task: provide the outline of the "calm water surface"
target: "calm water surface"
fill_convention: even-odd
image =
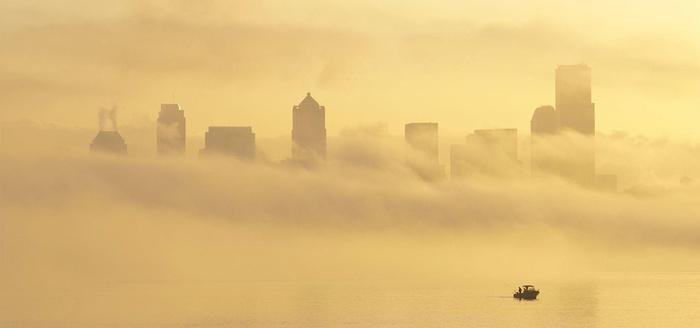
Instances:
[[[502,284],[481,284],[466,282],[437,283],[433,282],[391,282],[381,281],[359,282],[189,283],[125,283],[97,285],[85,288],[38,292],[4,289],[1,296],[0,326],[5,327],[700,327],[700,273],[663,273],[659,274],[608,274],[570,282],[533,282],[542,292],[536,301],[518,301],[510,296],[510,289]]]

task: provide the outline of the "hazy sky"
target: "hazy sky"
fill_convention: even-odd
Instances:
[[[308,90],[327,110],[328,135],[336,135],[345,127],[379,121],[389,122],[390,133],[401,134],[404,122],[439,121],[441,132],[460,136],[475,128],[515,127],[527,133],[531,116],[537,106],[554,103],[554,69],[557,65],[583,62],[592,67],[598,131],[624,130],[643,134],[697,135],[700,116],[700,3],[694,0],[653,2],[603,1],[409,1],[246,1],[100,1],[97,7],[93,1],[25,1],[7,0],[0,2],[0,92],[0,121],[14,121],[25,118],[74,127],[97,128],[97,108],[119,106],[122,125],[151,126],[162,103],[174,99],[185,109],[190,131],[201,134],[209,125],[251,125],[260,138],[290,134],[292,106],[300,102]]]

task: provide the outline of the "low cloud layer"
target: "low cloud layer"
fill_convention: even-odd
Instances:
[[[613,194],[582,189],[557,179],[492,181],[484,179],[427,183],[415,175],[402,164],[403,144],[383,133],[382,125],[349,129],[334,140],[327,166],[315,171],[260,163],[254,164],[222,159],[170,161],[145,157],[122,159],[77,154],[20,156],[4,153],[0,172],[2,272],[4,286],[36,286],[71,283],[129,281],[182,281],[405,278],[454,279],[519,275],[527,277],[568,275],[605,270],[698,270],[693,260],[700,253],[699,188],[664,185],[664,192],[654,197],[639,197],[630,193]],[[631,143],[643,148],[651,146],[628,136],[620,136],[622,149]]]

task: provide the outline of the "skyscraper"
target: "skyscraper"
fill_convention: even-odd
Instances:
[[[242,160],[251,161],[255,161],[255,135],[252,131],[252,127],[211,126],[205,134],[205,148],[200,151],[200,154],[205,155],[215,154],[235,157]]]
[[[592,187],[596,184],[595,171],[595,146],[594,142],[595,132],[595,110],[594,105],[591,101],[591,71],[588,66],[581,64],[577,65],[559,65],[555,71],[555,95],[556,109],[559,125],[558,129],[564,134],[574,132],[569,141],[574,143],[574,148],[560,150],[567,153],[559,163],[560,174],[573,180],[584,186]]]
[[[183,110],[176,104],[161,104],[161,108],[157,122],[157,152],[159,156],[166,156],[171,155],[184,156],[186,147],[186,121]]]
[[[591,101],[591,71],[589,67],[583,64],[576,65],[561,65],[556,68],[555,73],[555,104],[558,115],[559,123],[559,128],[564,131],[569,130],[577,132],[584,135],[595,135],[595,110],[594,105]]]
[[[557,133],[558,129],[558,123],[557,114],[555,108],[551,106],[541,106],[536,109],[531,120],[531,133],[538,135],[552,135]]]
[[[531,172],[533,176],[541,176],[547,174],[558,174],[558,168],[556,152],[552,150],[555,140],[555,136],[558,131],[558,122],[557,113],[554,107],[550,106],[540,106],[535,111],[531,120]]]
[[[314,161],[318,159],[325,160],[326,156],[326,139],[325,116],[325,106],[320,106],[317,101],[312,98],[310,93],[308,93],[298,106],[293,106],[292,152],[292,160],[299,162],[305,162]]]

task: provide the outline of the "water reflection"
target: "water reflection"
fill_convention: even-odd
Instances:
[[[536,300],[518,300],[506,289],[495,284],[473,282],[459,283],[372,281],[356,282],[338,282],[182,283],[148,283],[95,286],[81,290],[58,290],[35,294],[6,291],[0,294],[4,309],[0,321],[0,327],[36,327],[77,328],[101,326],[114,327],[337,327],[510,327],[694,327],[700,320],[700,274],[672,275],[622,275],[561,283],[542,281],[537,284],[541,293]],[[31,312],[15,311],[36,305]]]
[[[597,327],[597,320],[599,303],[598,288],[598,283],[593,281],[580,281],[563,284],[555,290],[552,297],[557,305],[553,311],[556,315],[555,322],[558,327],[570,326],[573,327]]]

